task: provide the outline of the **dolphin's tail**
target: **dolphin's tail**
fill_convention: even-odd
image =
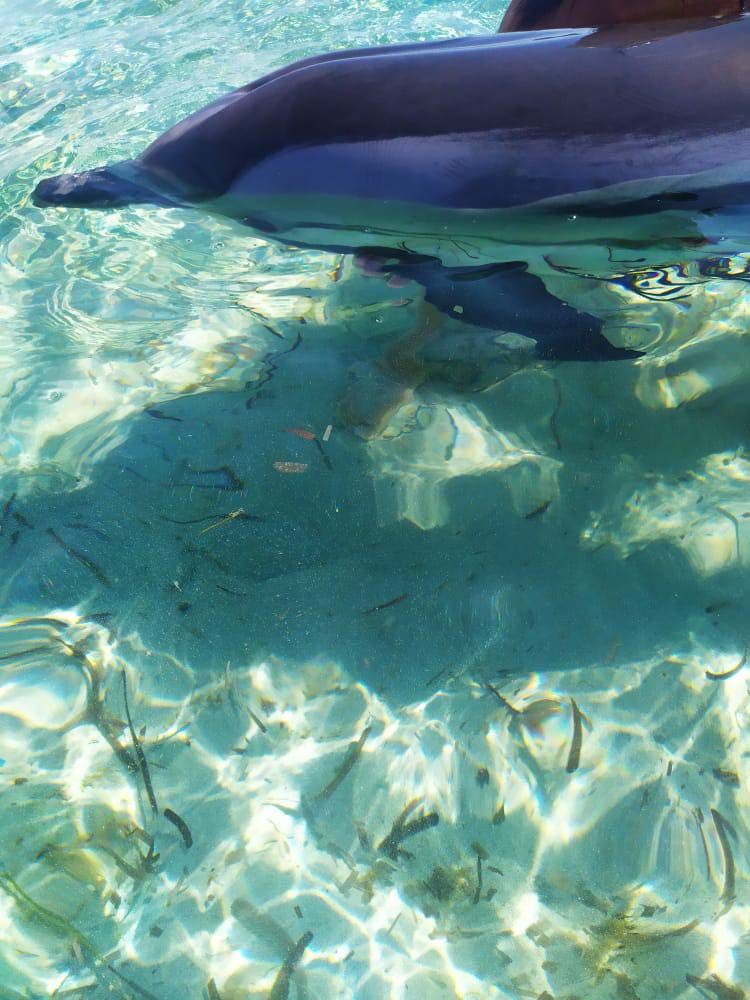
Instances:
[[[39,206],[67,206],[87,208],[108,208],[138,203],[167,204],[168,200],[152,189],[127,176],[128,172],[133,172],[132,166],[128,163],[107,167],[100,167],[77,174],[63,174],[42,180],[33,192],[33,202]]]

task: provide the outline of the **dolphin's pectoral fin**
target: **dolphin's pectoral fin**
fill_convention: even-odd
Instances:
[[[424,287],[425,300],[443,313],[475,326],[517,333],[536,341],[536,356],[545,360],[607,361],[633,359],[641,353],[611,345],[602,332],[602,321],[589,313],[577,310],[549,292],[541,279],[529,273],[524,262],[508,262],[473,268],[447,268],[434,259],[418,258],[414,260],[405,259],[385,266],[382,271],[415,281]]]

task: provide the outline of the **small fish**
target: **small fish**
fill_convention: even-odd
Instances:
[[[362,613],[363,615],[367,615],[390,608],[404,601],[409,596],[408,593],[404,593],[385,602],[366,609]]]
[[[172,421],[178,422],[182,422],[181,418],[166,414],[162,411],[158,409],[148,408],[145,413],[156,419]]]
[[[47,528],[46,532],[66,553],[86,567],[95,577],[101,583],[105,586],[110,586],[109,580],[97,564],[92,561],[87,555],[79,550],[74,548],[66,543],[52,528]]]
[[[575,700],[571,697],[571,703],[573,718],[573,733],[571,745],[566,765],[566,770],[569,774],[574,772],[579,768],[582,743],[582,716],[579,708]]]
[[[244,598],[248,597],[248,594],[244,592],[240,592],[226,587],[221,584],[215,583],[216,588],[230,595],[235,597]]]
[[[325,787],[312,798],[311,802],[319,802],[331,796],[354,766],[359,758],[365,742],[370,734],[372,727],[368,726],[363,731],[359,738],[350,744],[342,761],[331,779]]]
[[[228,466],[223,466],[215,469],[201,470],[189,470],[189,478],[169,485],[177,487],[187,487],[205,489],[215,489],[229,492],[243,490],[244,484]]]
[[[176,827],[180,833],[183,839],[185,848],[188,849],[192,846],[193,840],[191,832],[187,824],[179,815],[169,808],[165,808],[163,812],[164,817]]]
[[[531,520],[542,516],[549,508],[553,500],[546,500],[535,508],[524,515],[525,520]]]
[[[86,523],[81,521],[73,521],[65,524],[64,526],[69,529],[86,531],[103,541],[108,542],[109,540],[105,532]]]

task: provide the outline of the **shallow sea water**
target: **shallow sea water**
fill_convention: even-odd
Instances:
[[[714,277],[679,264],[651,271],[625,261],[605,289],[581,282],[578,303],[611,318],[611,337],[649,350],[630,364],[526,363],[506,372],[492,334],[447,321],[425,350],[419,377],[393,410],[384,408],[376,370],[391,345],[407,342],[421,316],[418,286],[392,287],[339,256],[278,246],[203,213],[137,206],[104,214],[34,208],[29,195],[40,177],[133,155],[170,124],[215,96],[299,57],[339,47],[442,38],[495,30],[503,5],[399,2],[252,2],[248,0],[7,0],[0,8],[0,601],[0,998],[70,997],[301,998],[549,1000],[742,1000],[750,982],[748,591],[750,490],[747,258],[737,251]],[[376,413],[379,433],[364,439],[346,418],[354,406]],[[145,755],[158,813],[151,804],[126,715],[125,682],[133,731]],[[178,813],[190,831],[187,839],[163,812]]]

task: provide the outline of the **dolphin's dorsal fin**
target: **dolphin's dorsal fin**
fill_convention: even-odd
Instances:
[[[553,28],[586,27],[602,27],[621,23],[659,21],[688,18],[736,16],[743,13],[750,5],[749,0],[512,0],[500,26],[500,32],[526,31]]]

